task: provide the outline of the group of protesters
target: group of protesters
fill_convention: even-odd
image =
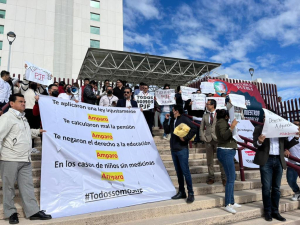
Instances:
[[[5,217],[13,224],[18,222],[17,210],[14,205],[14,183],[17,178],[24,205],[25,216],[31,219],[51,219],[51,216],[39,210],[34,194],[32,179],[30,154],[38,152],[32,138],[41,137],[40,133],[47,132],[42,127],[38,103],[40,95],[46,95],[72,101],[107,107],[116,107],[139,108],[135,96],[153,96],[155,109],[141,109],[144,115],[151,134],[154,123],[155,110],[160,113],[160,122],[164,130],[163,139],[170,140],[171,154],[178,179],[179,191],[172,199],[178,199],[187,198],[187,203],[194,203],[194,193],[191,174],[189,167],[189,142],[194,139],[194,144],[200,143],[205,144],[208,170],[207,185],[215,184],[214,161],[214,153],[217,154],[218,163],[220,167],[222,184],[225,188],[225,210],[234,214],[241,205],[236,203],[234,199],[234,187],[236,176],[234,158],[237,148],[237,143],[232,134],[238,123],[236,119],[229,123],[229,115],[228,110],[224,109],[217,110],[217,103],[215,99],[208,99],[204,110],[192,110],[193,98],[183,102],[180,86],[176,90],[175,99],[176,105],[158,105],[155,96],[149,90],[149,85],[142,82],[133,90],[123,81],[118,79],[114,88],[111,81],[105,79],[103,87],[99,87],[97,81],[84,79],[84,85],[80,87],[77,83],[67,84],[63,81],[55,82],[47,87],[24,79],[20,81],[11,78],[9,72],[2,70],[0,82],[0,108],[4,107],[0,112],[0,140],[1,159],[0,165],[3,188],[3,201]],[[282,170],[286,168],[284,157],[291,154],[300,158],[299,152],[300,148],[298,137],[284,138],[273,138],[269,139],[262,135],[262,126],[257,126],[253,134],[254,146],[259,149],[253,162],[261,166],[260,167],[265,218],[268,222],[274,218],[282,221],[286,221],[279,213],[280,184],[282,175]],[[288,168],[287,177],[288,182],[294,192],[293,200],[299,200],[300,190],[297,184],[297,172],[292,168]],[[175,134],[182,124],[188,128],[185,135],[181,137]],[[222,95],[225,99],[227,109],[233,107],[228,95]],[[196,125],[184,113],[196,119]],[[163,90],[170,89],[170,84],[165,84]],[[184,179],[187,183],[188,196],[185,190]],[[244,119],[241,111],[236,118]],[[200,88],[193,94],[201,94]],[[213,97],[213,94],[205,94],[209,97]],[[299,126],[299,121],[293,122]],[[9,108],[5,106],[9,103]]]

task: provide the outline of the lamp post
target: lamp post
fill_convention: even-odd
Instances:
[[[251,81],[253,81],[253,78],[254,70],[255,69],[251,68],[250,67],[249,72],[251,76]]]
[[[10,64],[11,52],[11,46],[14,41],[16,38],[16,34],[13,32],[11,31],[7,33],[7,39],[9,43],[9,50],[8,65],[7,70],[9,73],[10,68]]]

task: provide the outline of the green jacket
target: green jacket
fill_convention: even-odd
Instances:
[[[218,119],[217,121],[215,130],[218,142],[218,147],[229,148],[237,149],[237,144],[235,139],[233,139],[231,130],[229,129],[229,125],[227,121],[226,120],[222,118],[223,119]]]

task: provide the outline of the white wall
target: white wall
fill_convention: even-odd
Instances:
[[[4,35],[0,34],[0,38],[3,42],[3,48],[0,52],[1,62],[0,70],[7,70],[9,44],[5,35],[10,31],[14,31],[17,37],[12,46],[12,50],[10,72],[17,74],[24,74],[24,62],[29,61],[52,72],[55,77],[77,78],[80,69],[90,43],[90,39],[100,40],[100,48],[118,50],[123,50],[123,4],[122,0],[100,0],[100,9],[90,7],[90,0],[7,0],[7,4],[0,4],[0,9],[6,10],[6,19],[0,19],[0,25],[4,25]],[[72,9],[72,17],[67,21],[73,21],[72,30],[71,32],[62,32],[57,26],[59,20],[64,20],[64,16],[57,13]],[[90,25],[100,27],[100,35],[90,34]],[[90,12],[92,12],[100,14],[100,22],[90,20]],[[67,7],[59,12],[56,10],[61,7]],[[65,47],[70,44],[69,48]]]

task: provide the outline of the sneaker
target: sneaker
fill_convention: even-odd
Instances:
[[[169,133],[167,136],[167,140],[170,140],[171,139],[171,135]]]
[[[243,207],[239,204],[235,203],[231,206],[234,208],[240,208]]]
[[[295,193],[291,199],[293,201],[295,201],[300,200],[300,193],[296,193],[296,195]]]
[[[163,139],[167,140],[167,136],[163,136]]]
[[[33,154],[41,152],[35,148],[32,148],[31,153]]]
[[[231,206],[233,205],[229,204],[224,208],[225,210],[226,211],[230,213],[235,214],[236,212],[236,210]]]

